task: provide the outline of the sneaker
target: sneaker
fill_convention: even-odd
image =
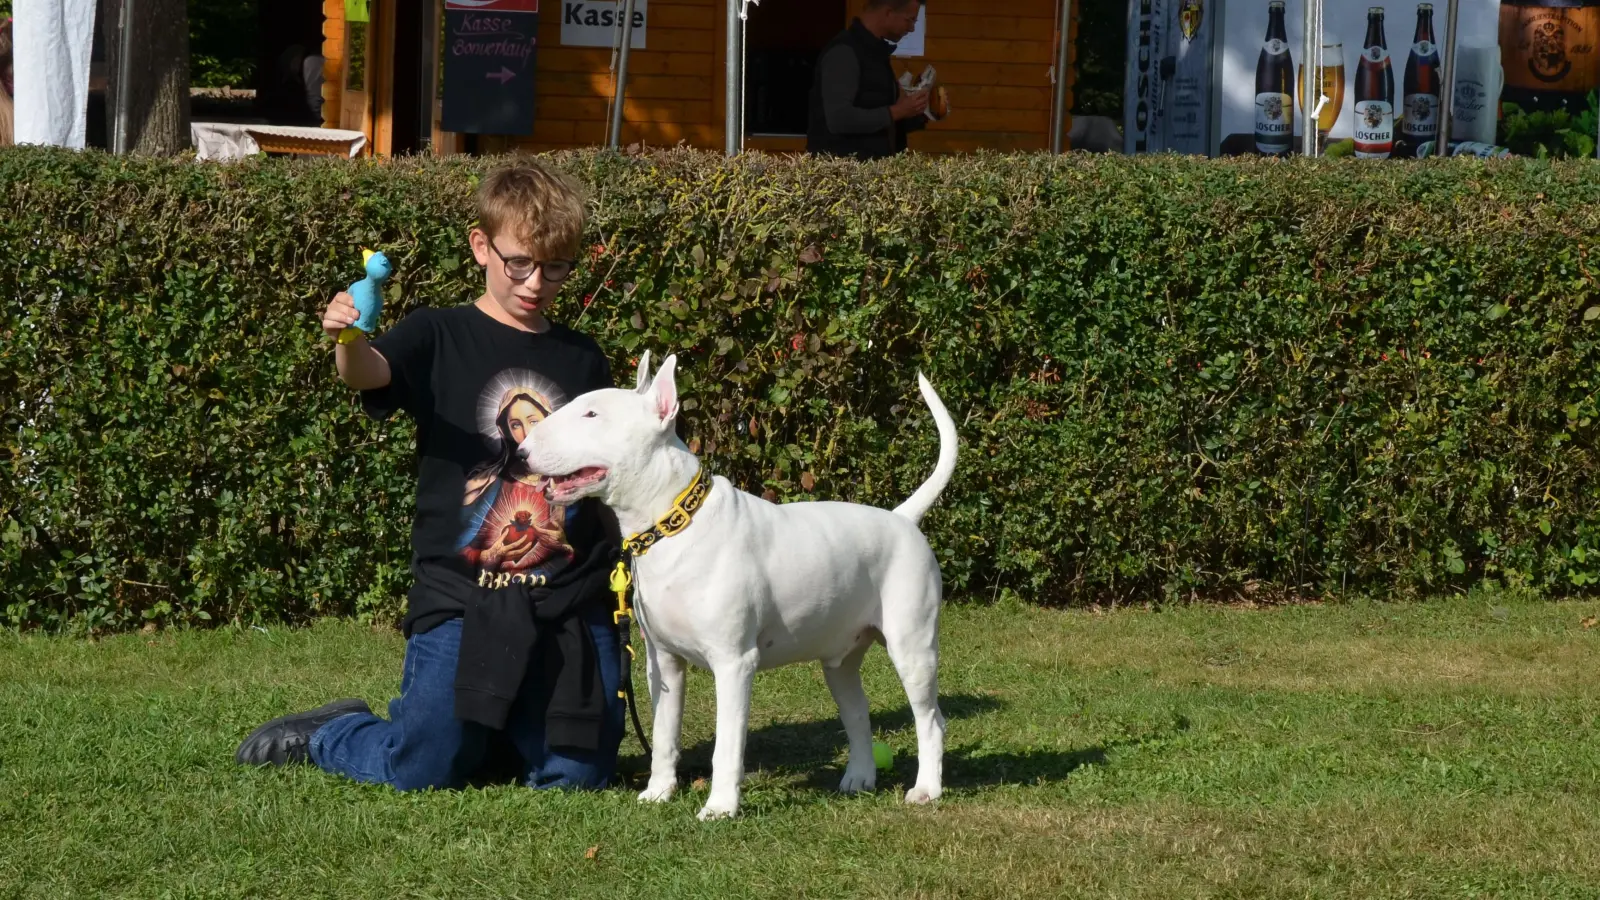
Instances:
[[[312,736],[319,728],[338,717],[354,714],[371,714],[371,709],[363,699],[341,699],[309,711],[283,716],[259,726],[242,742],[235,754],[236,762],[246,765],[280,765],[310,763],[309,742]]]

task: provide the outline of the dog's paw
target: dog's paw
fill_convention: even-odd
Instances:
[[[941,788],[937,787],[932,788],[917,786],[907,791],[904,799],[907,804],[927,804],[939,799],[942,793]]]
[[[870,767],[862,771],[854,771],[847,766],[840,784],[839,789],[842,793],[851,794],[861,792],[871,792],[875,790],[875,769]]]
[[[651,782],[638,796],[639,802],[660,803],[665,802],[673,796],[676,790],[676,782],[669,782],[658,784]]]
[[[736,802],[728,803],[711,800],[697,813],[697,818],[701,821],[708,821],[732,818],[737,815],[738,807]]]

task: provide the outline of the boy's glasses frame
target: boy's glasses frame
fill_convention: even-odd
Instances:
[[[491,249],[503,262],[505,274],[514,281],[522,281],[532,276],[535,271],[542,271],[544,279],[554,283],[559,283],[567,279],[575,269],[575,260],[534,260],[528,257],[517,257],[507,258],[494,244],[492,240],[488,242]]]

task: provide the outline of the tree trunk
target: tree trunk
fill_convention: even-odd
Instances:
[[[132,153],[169,156],[190,148],[189,63],[187,0],[134,0],[131,41],[130,92],[127,148]],[[114,141],[123,85],[119,84],[122,10],[127,0],[106,0],[101,32],[106,51],[108,142]]]

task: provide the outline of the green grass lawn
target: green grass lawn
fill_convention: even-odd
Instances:
[[[1600,602],[1540,602],[1490,595],[1410,605],[1363,603],[1250,610],[1210,608],[1102,613],[948,607],[943,625],[942,696],[949,723],[945,798],[933,808],[906,808],[898,799],[914,775],[914,738],[904,696],[880,647],[869,655],[865,675],[879,737],[897,748],[896,767],[872,797],[836,795],[845,741],[817,666],[762,673],[755,686],[744,810],[736,821],[698,823],[703,783],[659,807],[634,801],[644,765],[631,735],[623,747],[629,786],[596,794],[546,794],[512,786],[411,795],[346,782],[308,768],[253,771],[232,764],[234,746],[259,721],[349,694],[382,705],[399,686],[400,637],[338,622],[309,628],[124,636],[95,641],[0,636],[0,897],[911,897],[1600,897],[1600,628],[1585,628]],[[684,745],[687,780],[708,775],[714,710],[709,676],[691,675]]]

